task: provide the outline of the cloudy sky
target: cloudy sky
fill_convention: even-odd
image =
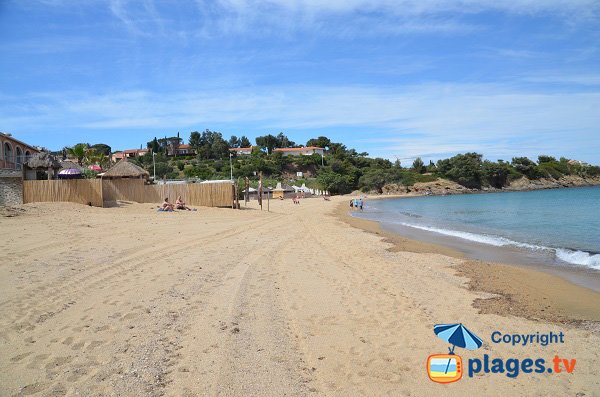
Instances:
[[[418,156],[434,160],[461,152],[476,151],[491,159],[552,154],[600,164],[600,2],[596,0],[273,0],[159,1],[97,0],[1,0],[0,5],[0,129],[30,143],[57,149],[80,142],[107,143],[115,149],[136,148],[153,138],[179,133],[187,139],[190,131],[209,129],[232,135],[253,137],[282,131],[298,143],[323,134],[373,156],[408,158]]]

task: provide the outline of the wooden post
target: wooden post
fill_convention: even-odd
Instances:
[[[261,212],[263,208],[262,205],[262,195],[263,191],[262,172],[260,172],[259,175],[259,184],[258,189],[259,187],[258,194],[258,199],[261,210]]]
[[[247,206],[249,201],[249,178],[247,177],[245,177],[245,206]]]
[[[22,200],[21,204],[25,204],[25,189],[26,171],[26,165],[24,164],[23,163],[22,170],[21,182],[22,186]]]
[[[102,208],[104,208],[104,203],[103,194],[104,188],[103,190],[104,184],[104,182],[103,177],[100,177],[100,199],[102,204]]]

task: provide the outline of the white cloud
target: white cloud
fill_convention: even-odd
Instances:
[[[123,23],[129,32],[143,36],[155,34],[179,36],[183,34],[204,37],[246,34],[257,35],[268,34],[289,35],[296,31],[311,32],[325,32],[342,36],[378,34],[391,35],[422,33],[445,33],[468,32],[482,27],[465,21],[463,17],[483,12],[492,11],[518,15],[549,14],[567,20],[597,19],[600,14],[600,3],[596,0],[547,0],[543,1],[525,0],[308,0],[196,0],[194,9],[189,9],[189,2],[138,0],[110,0],[108,7],[116,19]],[[186,26],[189,30],[185,32],[177,21],[164,21],[162,15],[167,11],[177,10],[196,23]]]
[[[126,132],[133,131],[187,130],[209,128],[215,125],[228,126],[233,130],[275,131],[283,128],[293,136],[293,131],[328,130],[338,134],[346,130],[363,132],[348,138],[365,145],[368,152],[387,157],[398,155],[406,157],[428,154],[473,151],[483,152],[492,157],[527,151],[534,153],[559,151],[564,148],[582,152],[592,147],[600,147],[600,92],[562,93],[541,93],[520,91],[496,85],[426,84],[394,89],[380,89],[365,87],[341,87],[329,88],[290,86],[272,87],[268,89],[225,92],[215,90],[169,95],[141,91],[96,96],[79,94],[33,96],[22,100],[27,106],[13,105],[0,107],[0,115],[8,131],[17,131],[23,124],[31,128],[80,130],[82,136],[97,130]]]

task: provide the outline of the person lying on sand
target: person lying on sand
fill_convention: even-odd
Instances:
[[[179,196],[176,201],[176,208],[180,210],[186,210],[191,211],[191,208],[190,208],[186,206],[184,201],[183,201],[181,196]]]
[[[160,208],[161,209],[164,211],[173,211],[174,209],[174,208],[173,204],[169,202],[168,198],[165,198]]]

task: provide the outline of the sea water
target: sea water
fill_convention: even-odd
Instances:
[[[442,236],[448,236],[468,242],[498,247],[511,247],[537,254],[558,264],[600,270],[600,187],[591,187],[515,192],[416,197],[381,200],[367,200],[364,213],[355,213],[356,216],[378,221],[391,228],[396,225]]]

